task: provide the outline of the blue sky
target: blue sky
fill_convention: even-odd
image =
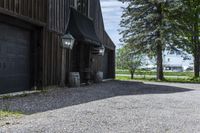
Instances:
[[[122,12],[122,8],[120,8],[124,5],[123,4],[117,0],[100,0],[101,2],[102,11],[104,20],[104,24],[107,32],[117,47],[118,48],[120,43],[119,39],[122,37],[119,35],[119,31],[118,31],[120,28],[119,24],[121,19]]]

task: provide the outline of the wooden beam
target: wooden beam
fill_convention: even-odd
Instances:
[[[6,15],[10,15],[8,16],[15,17],[16,18],[27,22],[38,26],[46,26],[46,23],[36,20],[33,19],[29,17],[20,15],[11,11],[7,10],[5,10],[5,9],[0,7],[0,13]]]

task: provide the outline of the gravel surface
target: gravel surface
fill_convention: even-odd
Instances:
[[[103,83],[91,85],[91,86],[76,88],[66,88],[50,90],[50,91],[39,94],[34,94],[24,97],[18,97],[6,99],[0,99],[1,104],[0,109],[7,109],[13,111],[19,111],[26,114],[21,118],[2,121],[3,124],[0,127],[0,133],[43,133],[43,132],[50,133],[124,133],[143,132],[154,133],[167,132],[196,133],[200,132],[200,84],[190,84],[168,83],[152,83],[144,82],[146,83],[122,81],[112,81]]]

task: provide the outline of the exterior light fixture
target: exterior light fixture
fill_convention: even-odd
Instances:
[[[104,56],[105,52],[105,48],[101,43],[101,46],[95,47],[93,47],[92,52],[92,54],[100,56]]]
[[[69,33],[68,33],[62,36],[62,46],[63,48],[72,49],[75,42],[75,40],[73,36]]]
[[[105,52],[105,47],[102,45],[99,49],[99,54],[100,56],[104,56]]]

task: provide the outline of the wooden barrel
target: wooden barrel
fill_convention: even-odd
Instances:
[[[102,82],[103,78],[103,72],[100,72],[100,71],[96,73],[95,78],[95,82],[97,83]]]
[[[69,86],[72,87],[80,87],[80,76],[79,72],[70,72],[69,77]]]

